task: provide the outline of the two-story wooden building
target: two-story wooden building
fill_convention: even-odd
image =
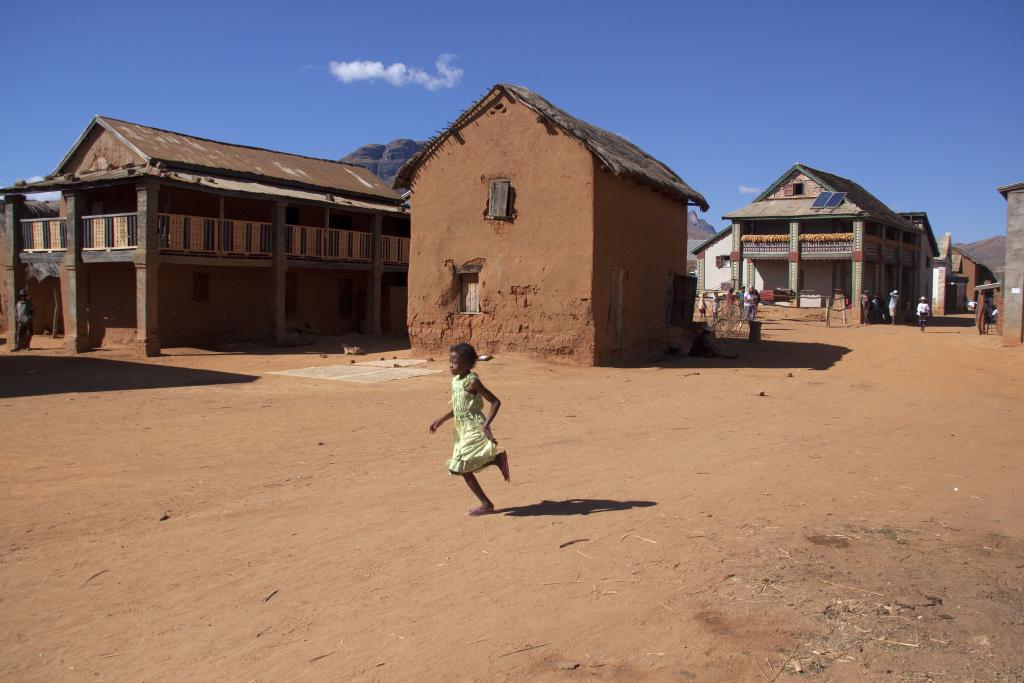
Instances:
[[[3,247],[6,299],[26,284],[25,270],[31,264],[46,264],[59,278],[66,346],[77,351],[112,344],[136,343],[149,355],[158,354],[161,346],[202,345],[235,339],[256,339],[286,344],[293,329],[330,335],[351,331],[404,333],[410,220],[402,199],[368,170],[344,163],[204,139],[104,117],[95,117],[52,174],[40,181],[4,188],[7,229]],[[56,190],[62,192],[59,217],[42,219],[25,215],[23,194]]]
[[[901,308],[908,309],[919,296],[930,296],[930,258],[938,254],[935,239],[926,221],[916,222],[895,212],[854,181],[796,163],[747,206],[723,216],[733,224],[693,249],[698,258],[698,290],[706,291],[755,286],[768,301],[777,289],[787,293],[792,306],[825,306],[836,299],[848,301],[858,311],[862,291],[886,293],[897,287],[903,294]]]
[[[692,305],[692,291],[685,292],[687,210],[690,203],[707,210],[706,200],[665,165],[621,137],[577,119],[524,87],[499,83],[468,109],[445,131],[430,142],[400,170],[394,186],[412,188],[413,229],[409,287],[409,333],[413,348],[436,351],[454,342],[469,341],[483,351],[514,350],[570,359],[581,364],[605,364],[646,348],[664,350],[670,322],[681,322]]]

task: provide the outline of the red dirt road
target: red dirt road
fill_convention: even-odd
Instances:
[[[54,351],[0,356],[0,679],[12,681],[429,681],[744,681],[789,679],[987,681],[1024,679],[1024,514],[1021,507],[1024,355],[953,320],[922,335],[914,327],[826,329],[819,323],[766,322],[763,345],[734,344],[739,360],[682,359],[638,368],[578,368],[507,355],[478,367],[483,380],[504,401],[495,434],[511,454],[512,485],[489,470],[480,479],[503,513],[471,520],[463,514],[475,501],[461,481],[444,473],[450,435],[428,435],[429,421],[446,411],[448,374],[368,385],[266,375],[265,371],[348,362],[308,353],[213,354],[183,349],[150,362],[112,351],[71,358]]]

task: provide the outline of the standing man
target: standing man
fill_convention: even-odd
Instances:
[[[23,349],[29,350],[32,333],[32,325],[34,313],[34,307],[30,300],[26,289],[19,290],[19,297],[15,307],[15,316],[16,326],[13,352]]]
[[[864,290],[861,295],[860,299],[861,305],[861,324],[870,324],[870,318],[869,311],[870,299],[868,291]]]
[[[742,296],[744,317],[748,320],[753,320],[754,316],[754,306],[755,298],[752,287],[743,290]]]
[[[917,311],[919,326],[922,334],[925,330],[926,323],[930,315],[930,307],[925,297],[921,297],[917,307]]]
[[[890,319],[890,324],[895,324],[895,316],[898,308],[899,296],[898,290],[894,289],[891,293],[890,291],[888,306]]]

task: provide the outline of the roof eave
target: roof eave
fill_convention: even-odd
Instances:
[[[999,187],[997,187],[997,191],[1006,199],[1008,198],[1008,194],[1012,192],[1024,191],[1024,181],[1019,183],[1015,183]]]

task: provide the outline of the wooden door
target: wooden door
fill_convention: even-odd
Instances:
[[[614,268],[611,272],[610,315],[611,350],[621,350],[623,345],[624,269]]]

